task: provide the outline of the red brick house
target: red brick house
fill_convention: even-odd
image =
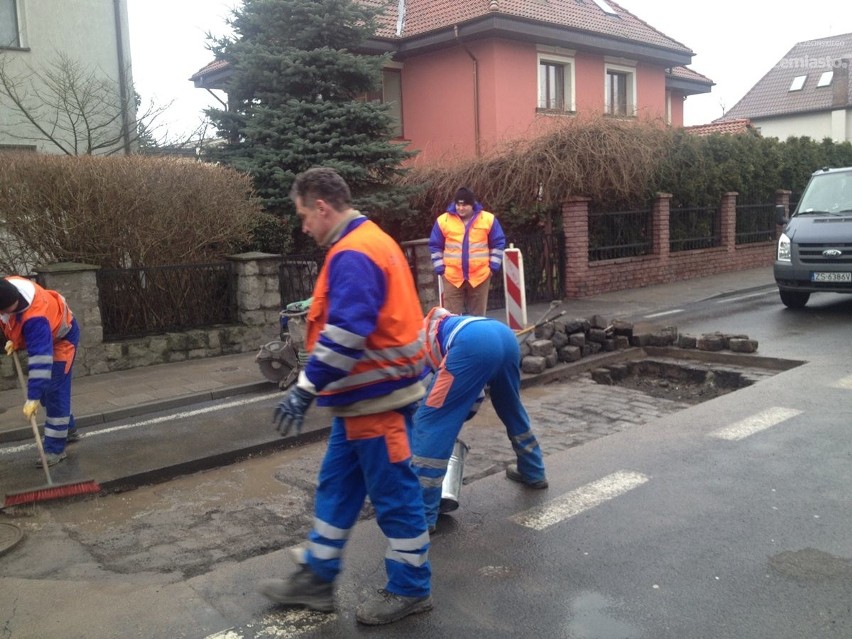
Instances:
[[[634,118],[663,119],[672,126],[682,126],[684,101],[690,95],[709,92],[714,82],[687,68],[694,54],[688,47],[658,31],[611,0],[399,0],[391,3],[370,46],[372,51],[392,53],[392,62],[384,69],[382,100],[391,104],[400,139],[419,152],[415,163],[430,163],[484,154],[502,141],[536,134],[560,119],[582,113]],[[227,90],[228,65],[215,61],[190,77],[198,88]],[[359,0],[375,6],[380,0]]]

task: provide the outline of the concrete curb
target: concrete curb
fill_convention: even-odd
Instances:
[[[210,401],[251,393],[273,390],[277,385],[268,381],[260,381],[227,387],[138,404],[134,406],[118,408],[100,413],[93,413],[75,417],[77,428],[95,428],[113,421],[131,418],[190,405],[201,402]],[[0,432],[0,443],[27,440],[32,438],[32,430],[28,427]]]

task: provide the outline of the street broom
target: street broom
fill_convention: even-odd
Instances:
[[[39,454],[40,459],[47,481],[46,485],[19,492],[6,494],[3,508],[19,505],[52,500],[60,498],[86,494],[100,493],[101,487],[93,480],[88,480],[58,484],[52,480],[38,427],[34,414],[29,419]],[[13,357],[19,380],[24,393],[25,401],[27,398],[26,383],[17,352],[13,352]]]

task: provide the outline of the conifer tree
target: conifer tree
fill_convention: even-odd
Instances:
[[[350,184],[356,206],[369,213],[400,213],[408,210],[407,191],[390,185],[393,178],[402,171],[401,163],[412,154],[392,140],[392,122],[385,105],[363,99],[367,93],[381,88],[381,69],[387,57],[368,53],[365,44],[376,31],[378,11],[369,5],[351,0],[245,0],[229,21],[235,34],[216,41],[212,47],[217,59],[227,60],[232,73],[228,84],[229,110],[210,110],[208,114],[226,142],[213,153],[214,158],[252,174],[258,194],[270,211],[286,218],[295,214],[288,194],[295,175],[313,166],[323,165],[336,169]]]

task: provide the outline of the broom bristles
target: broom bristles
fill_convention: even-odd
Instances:
[[[68,484],[44,486],[40,488],[18,493],[9,494],[5,496],[4,508],[12,506],[36,502],[47,501],[55,499],[80,495],[99,493],[102,489],[97,482],[90,480]]]

